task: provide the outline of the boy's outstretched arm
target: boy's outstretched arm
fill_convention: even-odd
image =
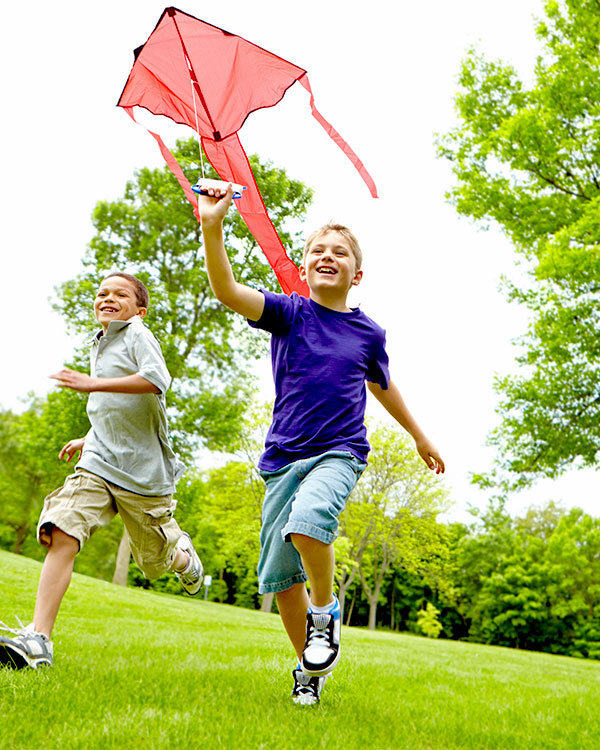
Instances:
[[[445,465],[439,453],[433,444],[425,435],[408,409],[398,389],[391,380],[386,391],[375,383],[367,382],[368,387],[371,392],[391,415],[414,439],[418,453],[430,469],[439,474],[445,472]]]
[[[65,368],[49,377],[58,381],[58,386],[86,393],[103,391],[116,393],[139,394],[157,394],[161,392],[158,387],[140,375],[136,374],[112,378],[92,377],[84,373]]]
[[[265,300],[262,293],[235,280],[228,257],[225,250],[223,234],[223,221],[232,200],[233,189],[230,184],[226,192],[211,187],[209,196],[198,195],[198,205],[205,246],[206,265],[210,284],[217,299],[232,310],[253,321],[258,321],[263,312]]]

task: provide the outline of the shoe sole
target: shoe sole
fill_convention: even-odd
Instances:
[[[194,596],[199,593],[202,587],[202,580],[197,587],[198,588],[192,589],[193,590],[187,588],[187,587],[180,583],[182,587],[187,594],[191,596]]]
[[[0,643],[0,665],[15,669],[23,669],[27,667],[36,669],[40,666],[53,666],[52,661],[42,658],[34,660],[28,657],[19,650],[15,650],[9,645],[4,643]]]

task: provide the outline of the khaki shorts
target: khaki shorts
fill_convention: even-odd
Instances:
[[[175,554],[175,549],[182,532],[173,516],[175,505],[172,495],[154,497],[137,494],[119,487],[90,472],[79,469],[67,478],[64,485],[46,497],[38,524],[37,535],[40,543],[48,547],[47,536],[54,526],[77,540],[81,549],[95,531],[109,524],[116,514],[120,515],[128,532],[131,550],[135,561],[148,579],[158,578],[171,567]]]

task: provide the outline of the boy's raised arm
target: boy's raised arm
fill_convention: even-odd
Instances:
[[[198,195],[198,205],[205,245],[206,266],[210,283],[216,298],[229,308],[253,321],[258,321],[263,312],[265,300],[262,293],[238,282],[234,278],[229,260],[225,250],[223,235],[223,220],[231,203],[234,188],[230,184],[226,192],[211,187],[208,196]]]

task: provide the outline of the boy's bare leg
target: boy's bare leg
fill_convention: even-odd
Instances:
[[[304,610],[307,621],[307,631],[301,657],[302,670],[309,675],[327,676],[337,664],[340,656],[340,607],[333,593],[334,570],[335,562],[333,544],[327,544],[313,538],[300,534],[291,534],[291,540],[301,556],[304,568],[311,584],[310,607],[311,614],[307,616]],[[315,609],[320,613],[315,615]]]
[[[316,606],[327,606],[333,601],[333,589],[335,558],[333,544],[327,544],[308,536],[292,533],[291,541],[301,556],[304,568],[308,576],[311,586],[310,601]]]
[[[51,543],[40,575],[33,622],[35,631],[41,633],[50,638],[60,605],[71,581],[74,560],[79,550],[79,542],[73,537],[63,532],[57,528],[53,528],[51,538]]]
[[[299,583],[282,592],[277,592],[276,595],[278,608],[285,628],[299,660],[301,660],[305,644],[306,634],[306,621],[309,604],[309,600],[305,584]]]
[[[187,567],[190,557],[183,549],[177,548],[175,552],[175,556],[173,562],[171,566],[171,570],[178,571],[183,571]]]

